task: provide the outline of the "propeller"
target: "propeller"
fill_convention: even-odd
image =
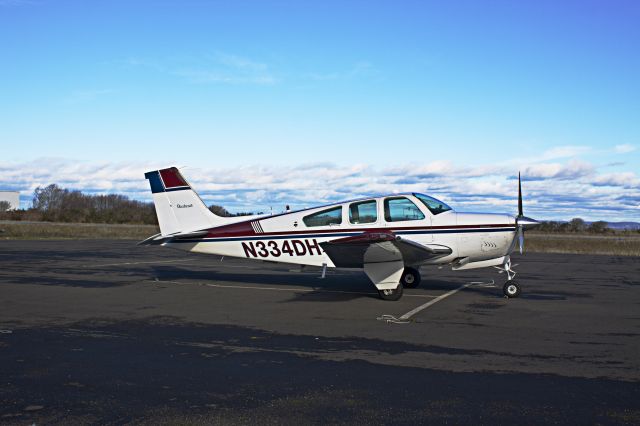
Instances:
[[[516,218],[517,234],[519,246],[519,251],[522,255],[524,248],[524,233],[525,229],[529,229],[536,226],[540,223],[533,219],[524,216],[523,211],[522,193],[521,176],[520,171],[518,174],[518,215]]]

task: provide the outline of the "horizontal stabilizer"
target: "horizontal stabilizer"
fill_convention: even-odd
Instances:
[[[160,233],[152,236],[138,243],[137,245],[159,245],[175,240],[194,238],[200,238],[206,236],[209,232],[206,230],[193,232],[173,234],[164,236]]]

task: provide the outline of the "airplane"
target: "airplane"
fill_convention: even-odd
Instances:
[[[400,300],[404,288],[416,288],[421,280],[419,269],[422,265],[448,265],[455,271],[491,267],[506,273],[507,280],[503,287],[504,297],[515,298],[521,294],[521,285],[515,281],[510,256],[518,244],[521,255],[524,247],[524,231],[536,226],[539,222],[523,215],[521,178],[518,174],[518,215],[456,212],[445,203],[427,195],[414,192],[368,197],[278,214],[229,217],[222,217],[212,213],[176,167],[146,172],[145,177],[149,182],[161,232],[142,241],[139,245],[157,245],[199,253],[321,267],[323,278],[327,268],[361,268],[375,286],[381,299],[391,301]]]

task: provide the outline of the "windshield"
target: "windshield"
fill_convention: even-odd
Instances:
[[[447,211],[452,210],[447,204],[432,197],[423,194],[417,193],[412,194],[421,201],[429,210],[432,214],[436,215]]]

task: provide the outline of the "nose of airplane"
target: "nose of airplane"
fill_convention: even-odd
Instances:
[[[531,229],[539,225],[539,221],[536,220],[525,216],[519,216],[515,218],[517,226],[521,227],[525,230]]]

